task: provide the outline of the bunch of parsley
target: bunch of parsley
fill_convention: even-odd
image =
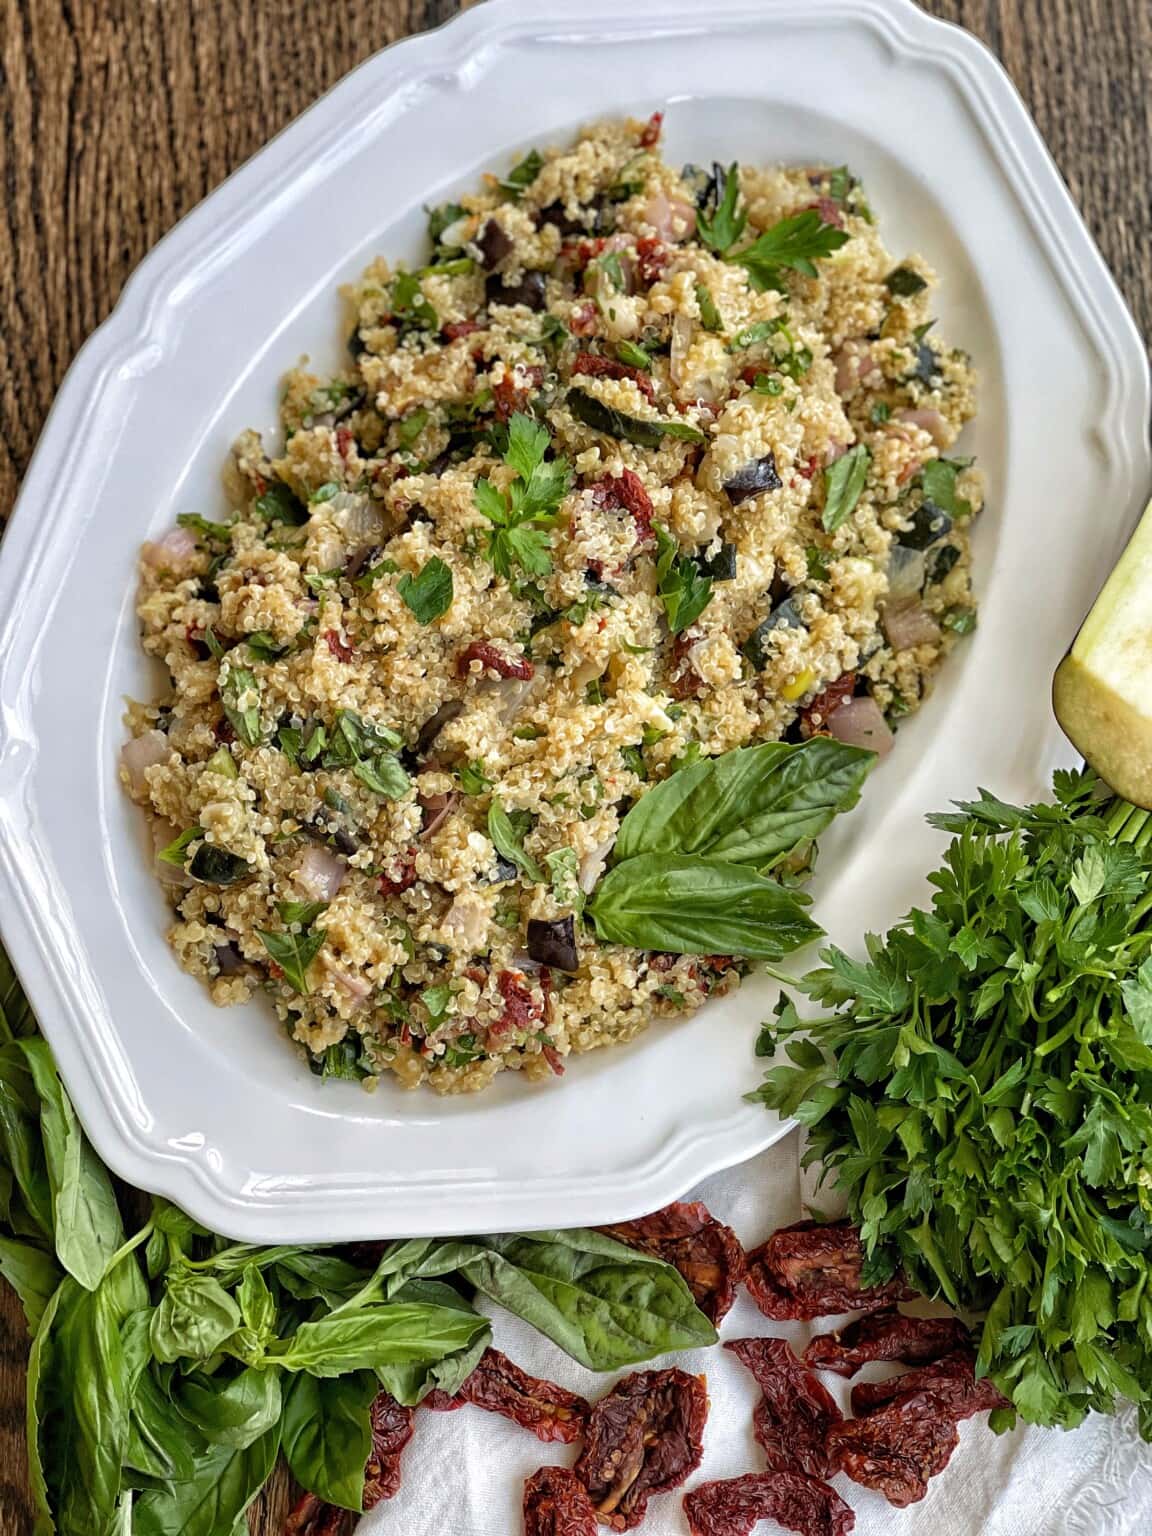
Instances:
[[[1071,1428],[1091,1409],[1110,1413],[1119,1397],[1138,1403],[1142,1435],[1152,1436],[1152,814],[1103,796],[1092,774],[1061,773],[1055,778],[1055,803],[1016,808],[989,795],[929,820],[955,836],[931,882],[935,890],[931,911],[913,910],[882,939],[869,935],[863,963],[834,948],[800,986],[831,1015],[803,1023],[783,1000],[757,1048],[767,1055],[782,1041],[791,1063],[774,1067],[754,1097],[809,1127],[808,1162],[820,1160],[860,1222],[873,1280],[902,1263],[924,1291],[984,1315],[978,1362],[1028,1421]],[[998,1429],[1015,1420],[1008,1409],[993,1418]]]

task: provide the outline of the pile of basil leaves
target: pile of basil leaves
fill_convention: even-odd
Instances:
[[[522,1317],[590,1369],[609,1371],[664,1354],[714,1343],[716,1334],[676,1269],[590,1230],[402,1241],[368,1247],[262,1246],[231,1242],[210,1233],[165,1199],[153,1198],[149,1220],[129,1237],[109,1175],[88,1143],[7,957],[0,948],[0,1272],[21,1298],[32,1340],[26,1391],[30,1482],[43,1531],[72,1536],[234,1536],[282,1452],[296,1480],[327,1502],[359,1512],[371,1439],[368,1408],[382,1384],[403,1404],[416,1404],[435,1387],[451,1393],[468,1377],[491,1340],[491,1324],[472,1304],[480,1294]],[[776,744],[737,751],[685,769],[646,795],[626,819],[613,865],[588,910],[602,939],[669,949],[776,957],[819,932],[800,909],[801,898],[767,874],[857,798],[872,756],[823,739],[792,747]]]

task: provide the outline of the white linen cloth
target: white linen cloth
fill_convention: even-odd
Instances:
[[[1113,1419],[1093,1415],[1074,1433],[1025,1428],[997,1437],[988,1430],[986,1414],[960,1424],[960,1443],[945,1471],[931,1481],[925,1500],[900,1511],[879,1496],[838,1474],[833,1484],[856,1512],[855,1536],[1148,1536],[1152,1531],[1152,1449],[1139,1439],[1131,1409]],[[469,1405],[448,1415],[418,1411],[414,1436],[404,1455],[402,1490],[362,1520],[357,1536],[521,1536],[523,1480],[544,1463],[573,1464],[579,1447],[541,1444],[526,1430]],[[760,1389],[731,1353],[717,1347],[659,1360],[707,1376],[710,1404],[702,1466],[683,1490],[651,1499],[640,1536],[686,1536],[688,1528],[681,1504],[683,1491],[701,1481],[763,1470],[763,1456],[751,1433],[751,1414]],[[794,1132],[759,1157],[707,1180],[684,1198],[698,1198],[751,1249],[777,1227],[801,1219],[808,1178],[799,1168],[799,1133]],[[618,1378],[587,1372],[535,1331],[493,1305],[494,1343],[524,1369],[596,1399]],[[763,1318],[743,1291],[721,1327],[721,1341],[777,1332],[800,1349],[807,1338],[830,1324],[778,1324]],[[850,1383],[825,1373],[822,1378],[846,1408]],[[893,1369],[873,1364],[855,1379],[877,1379]],[[777,1536],[782,1527],[763,1521],[754,1536]]]

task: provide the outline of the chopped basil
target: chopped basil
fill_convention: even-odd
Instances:
[[[740,190],[738,163],[734,162],[727,170],[716,164],[705,194],[705,204],[697,213],[697,234],[702,243],[723,256],[740,237],[748,220],[746,211],[737,207]]]
[[[461,1035],[446,1045],[442,1060],[444,1065],[454,1070],[470,1064],[482,1058],[484,1053],[478,1044],[475,1034],[467,1033]]]
[[[186,850],[193,841],[204,836],[204,829],[198,826],[194,826],[182,832],[158,854],[159,860],[182,869],[186,862]]]
[[[810,581],[825,582],[829,579],[830,573],[828,562],[828,552],[815,545],[806,546],[805,552],[807,567],[807,576]]]
[[[310,505],[322,504],[333,499],[338,493],[340,489],[336,482],[329,481],[320,486],[317,490],[310,495],[309,500]]]
[[[954,519],[962,520],[972,517],[972,505],[957,493],[956,486],[959,473],[967,467],[967,461],[936,459],[925,464],[920,477],[925,499]]]
[[[696,283],[695,294],[700,311],[702,327],[709,332],[721,332],[723,328],[723,321],[710,291],[703,283]]]
[[[302,750],[301,758],[312,762],[323,752],[323,766],[327,768],[348,768],[372,791],[388,799],[401,799],[411,787],[410,778],[394,754],[403,744],[403,737],[388,727],[364,720],[350,710],[338,710],[331,738],[322,726],[317,727]]]
[[[278,644],[268,631],[258,631],[250,634],[246,637],[246,643],[250,653],[257,661],[272,662],[284,655],[291,647]]]
[[[618,359],[628,366],[638,368],[644,371],[651,371],[653,364],[650,354],[640,346],[632,342],[625,340],[618,343],[616,349]]]
[[[498,853],[513,863],[533,882],[544,883],[545,876],[539,865],[523,846],[523,840],[531,825],[531,819],[526,812],[507,813],[498,798],[493,797],[487,819],[488,833]]]
[[[322,929],[311,929],[305,932],[272,932],[256,930],[269,956],[280,968],[288,985],[297,993],[303,995],[309,991],[306,972],[326,941],[326,931]]]
[[[245,860],[227,850],[208,843],[201,843],[188,866],[188,872],[196,879],[206,884],[219,885],[230,885],[251,877],[253,871]]]
[[[465,216],[466,211],[460,204],[447,203],[426,210],[428,217],[428,234],[433,247],[442,244],[445,231]]]
[[[617,293],[622,293],[626,290],[627,286],[622,267],[619,254],[613,250],[595,259],[595,265],[599,271],[603,272],[611,285]]]
[[[543,158],[537,150],[532,149],[522,160],[509,171],[507,176],[499,181],[499,185],[517,199],[523,194],[524,190],[536,180],[544,164]]]
[[[440,557],[432,556],[416,576],[406,572],[397,583],[397,592],[421,625],[426,625],[444,614],[452,604],[454,591],[452,571]]]
[[[923,291],[928,285],[926,279],[914,269],[905,265],[901,265],[891,271],[884,280],[885,285],[894,297],[911,297]]]
[[[771,374],[758,374],[755,379],[753,387],[755,392],[775,397],[783,393],[784,385],[783,380],[779,373]]]
[[[551,881],[553,898],[559,906],[571,909],[578,913],[583,909],[585,897],[579,882],[579,861],[576,851],[567,845],[553,850],[544,857]]]
[[[640,746],[634,744],[621,747],[621,758],[627,768],[631,771],[642,781],[648,781],[648,768]]]
[[[400,448],[410,448],[425,428],[430,418],[429,410],[422,408],[418,408],[396,424],[395,431]]]
[[[224,712],[236,735],[248,747],[257,747],[261,740],[261,727],[259,707],[259,687],[255,675],[250,669],[229,664],[227,676],[220,684],[220,693]],[[254,694],[258,701],[254,704],[241,702]]]
[[[734,336],[729,344],[729,351],[733,352],[757,345],[773,337],[782,330],[784,323],[780,318],[774,320],[757,322],[741,330]]]
[[[315,595],[320,595],[323,591],[335,588],[342,573],[339,567],[325,571],[319,572],[303,572],[305,582],[309,588]]]
[[[483,762],[477,759],[464,764],[458,771],[458,777],[461,789],[464,794],[470,796],[476,796],[485,793],[492,785],[493,781],[486,776]]]
[[[567,403],[574,417],[597,432],[641,446],[655,448],[659,447],[664,437],[672,437],[695,443],[702,443],[706,440],[704,432],[687,422],[651,421],[631,416],[610,406],[581,388],[573,388],[568,391]]]
[[[286,927],[293,927],[298,925],[303,928],[310,928],[318,917],[327,909],[329,903],[322,901],[284,901],[277,904],[277,910]]]
[[[418,274],[410,272],[400,272],[393,280],[391,291],[391,300],[393,315],[403,329],[434,331],[439,329],[439,320],[435,309],[424,294]]]
[[[869,451],[864,444],[857,444],[824,470],[825,500],[822,522],[826,531],[833,532],[845,522],[855,508],[865,485],[871,458]]]
[[[365,1038],[351,1029],[343,1039],[330,1045],[318,1056],[311,1052],[308,1053],[308,1066],[313,1073],[325,1079],[360,1081],[374,1075],[372,1067],[364,1058]]]
[[[873,425],[880,425],[890,420],[891,409],[888,403],[883,401],[878,401],[873,404],[870,413],[870,420]]]
[[[449,984],[443,983],[424,989],[419,995],[428,1012],[431,1024],[436,1028],[447,1017],[453,993]]]
[[[178,526],[195,533],[210,543],[229,544],[231,539],[232,525],[213,522],[197,514],[178,514],[176,519]]]
[[[975,629],[977,624],[977,614],[974,608],[955,607],[944,613],[941,619],[941,623],[950,630],[961,635],[967,635]]]
[[[307,522],[309,515],[306,505],[289,486],[279,481],[272,481],[255,501],[256,510],[269,521],[299,526]]]
[[[205,771],[210,771],[232,779],[238,777],[238,770],[232,755],[227,746],[221,745],[208,760],[205,765]]]
[[[361,574],[354,579],[354,585],[361,590],[370,590],[384,575],[395,573],[398,569],[396,561],[386,558],[372,565]]]

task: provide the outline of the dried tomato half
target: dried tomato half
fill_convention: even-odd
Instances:
[[[827,686],[801,711],[799,719],[801,736],[807,737],[825,732],[826,722],[838,707],[853,697],[857,680],[855,672],[847,672]]]
[[[643,370],[603,355],[583,351],[578,353],[572,365],[571,373],[594,377],[604,377],[615,380],[630,379],[649,402],[655,402],[655,388],[651,376]]]
[[[969,1329],[956,1317],[930,1318],[906,1317],[893,1309],[867,1315],[838,1330],[814,1337],[805,1349],[803,1358],[806,1365],[850,1376],[867,1363],[874,1361],[898,1361],[909,1364],[918,1364],[936,1360],[952,1351],[965,1348],[970,1342]]]
[[[530,1430],[543,1442],[571,1443],[580,1439],[591,1408],[585,1399],[549,1381],[530,1376],[499,1351],[491,1348],[485,1352],[476,1368],[453,1397],[436,1391],[425,1399],[425,1405],[438,1411],[447,1411],[469,1404],[501,1415]]]
[[[754,1411],[754,1435],[767,1454],[769,1469],[783,1471],[798,1469],[814,1477],[828,1477],[831,1469],[825,1445],[829,1429],[842,1421],[841,1411],[823,1384],[798,1360],[788,1341],[778,1338],[749,1338],[730,1342],[724,1346],[735,1354],[755,1378],[764,1395]]]
[[[627,1246],[664,1260],[680,1272],[700,1309],[716,1325],[728,1314],[745,1271],[745,1254],[733,1230],[715,1219],[702,1202],[676,1202],[655,1213],[634,1221],[602,1227],[602,1231]]]
[[[804,1320],[827,1315],[874,1308],[916,1296],[899,1275],[879,1286],[860,1287],[863,1253],[857,1228],[846,1221],[825,1224],[804,1221],[778,1230],[762,1246],[748,1255],[747,1287],[763,1315],[776,1320]]]
[[[597,481],[592,488],[594,502],[601,508],[620,509],[630,513],[636,525],[637,544],[646,544],[654,540],[653,520],[654,508],[645,486],[639,476],[631,470],[625,470],[619,477],[606,476]]]
[[[924,1391],[931,1392],[957,1422],[980,1412],[1012,1406],[989,1378],[975,1378],[975,1359],[970,1350],[959,1350],[921,1367],[881,1382],[856,1384],[851,1391],[852,1411],[861,1418],[895,1400]]]
[[[835,1490],[825,1482],[797,1471],[750,1474],[729,1480],[704,1483],[685,1496],[684,1507],[692,1536],[750,1536],[759,1520],[771,1520],[803,1536],[849,1536],[855,1526],[855,1514]]]
[[[678,1487],[699,1465],[708,1403],[704,1378],[675,1369],[636,1372],[623,1379],[592,1407],[585,1434],[585,1447],[574,1469],[587,1489],[600,1523],[618,1531],[632,1529],[643,1521],[649,1497]]]
[[[401,1455],[413,1435],[414,1412],[412,1408],[401,1405],[387,1392],[380,1392],[373,1401],[370,1412],[372,1447],[365,1469],[364,1510],[395,1496],[401,1484]]]
[[[286,1536],[351,1536],[355,1517],[353,1513],[325,1503],[316,1494],[306,1492],[289,1513],[284,1529]]]
[[[457,671],[463,676],[468,676],[472,661],[480,661],[483,667],[494,671],[502,678],[531,679],[535,673],[534,664],[523,655],[507,651],[488,641],[478,640],[469,644],[457,657]]]
[[[586,1489],[572,1469],[550,1466],[541,1469],[526,1481],[524,1496],[524,1536],[597,1536],[597,1518]]]
[[[956,1423],[947,1406],[927,1390],[893,1400],[866,1417],[846,1421],[828,1431],[828,1453],[833,1466],[857,1482],[880,1492],[896,1507],[904,1507],[925,1497],[928,1480],[944,1468],[959,1441]]]

